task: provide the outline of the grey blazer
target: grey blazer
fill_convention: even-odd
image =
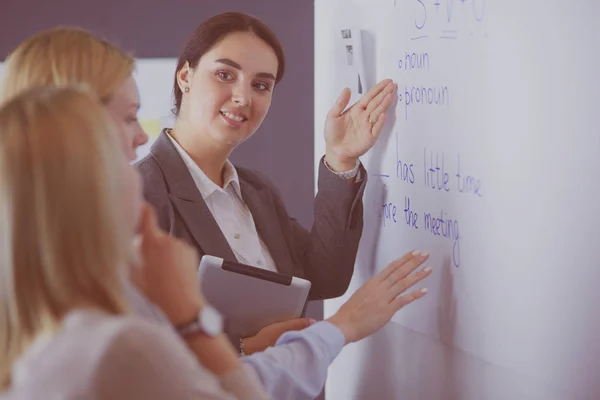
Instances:
[[[311,280],[310,300],[333,298],[344,294],[350,283],[363,226],[363,209],[362,198],[367,179],[366,172],[361,165],[362,180],[358,183],[350,183],[338,177],[326,168],[321,160],[319,169],[318,190],[314,205],[314,223],[311,230],[307,230],[288,214],[277,190],[265,177],[256,172],[237,166],[242,196],[253,216],[258,233],[269,250],[279,272]],[[165,132],[163,131],[152,146],[148,155],[135,164],[142,175],[145,199],[155,207],[160,226],[172,235],[183,239],[195,247],[201,257],[206,254],[237,262],[233,252],[202,197],[189,171]]]

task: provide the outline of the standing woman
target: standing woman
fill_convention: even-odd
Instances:
[[[233,166],[228,159],[233,150],[257,131],[268,111],[276,85],[281,80],[284,70],[283,49],[273,32],[259,20],[241,13],[224,13],[208,19],[197,28],[188,40],[179,58],[174,83],[176,121],[174,128],[164,130],[152,147],[149,154],[137,164],[143,178],[146,198],[156,208],[160,226],[171,234],[185,239],[197,249],[200,256],[207,254],[307,279],[312,283],[310,300],[338,297],[346,291],[351,278],[363,225],[362,197],[368,176],[358,159],[374,145],[385,122],[385,112],[392,102],[397,86],[390,80],[382,81],[362,97],[357,104],[344,112],[350,98],[350,91],[345,88],[331,110],[325,125],[326,153],[319,163],[318,193],[314,203],[315,215],[313,227],[309,232],[289,216],[277,191],[265,177],[247,169]],[[230,333],[231,339],[250,353],[266,349],[283,332],[298,328],[297,321],[288,321],[250,338],[237,338]]]

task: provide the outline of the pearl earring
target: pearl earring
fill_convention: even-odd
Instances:
[[[186,93],[189,92],[189,87],[185,87],[184,90]]]

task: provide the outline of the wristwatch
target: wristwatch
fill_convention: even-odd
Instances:
[[[208,304],[205,304],[200,311],[195,319],[186,325],[176,327],[176,328],[180,335],[185,336],[201,332],[209,336],[215,336],[221,334],[223,331],[223,317],[215,308]]]

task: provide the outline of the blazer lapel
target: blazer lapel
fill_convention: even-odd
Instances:
[[[188,228],[195,240],[197,244],[202,250],[204,254],[210,255],[222,258],[229,261],[238,262],[231,248],[203,199],[192,201],[178,197],[173,194],[169,194],[174,205],[181,216],[183,222]]]
[[[278,272],[285,275],[293,275],[292,266],[292,260],[277,217],[273,212],[275,208],[273,201],[267,190],[263,188],[257,188],[240,178],[240,187],[243,199],[252,215],[259,235],[267,247],[276,265]]]
[[[171,141],[163,130],[152,147],[151,152],[161,167],[168,190],[170,199],[181,216],[181,221],[187,227],[197,244],[205,254],[211,255],[235,262],[236,258],[232,250],[201,195],[187,167]]]

